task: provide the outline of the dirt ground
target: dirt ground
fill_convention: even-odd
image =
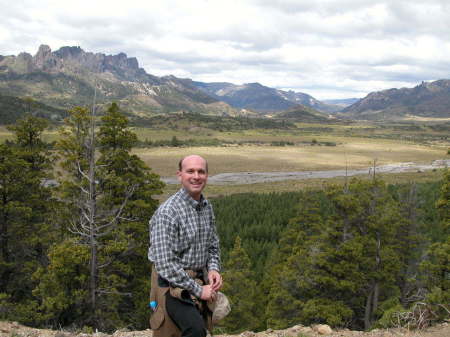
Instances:
[[[393,329],[379,329],[368,332],[344,330],[335,331],[331,330],[325,331],[330,328],[325,326],[326,330],[318,326],[308,327],[298,325],[285,330],[268,330],[256,333],[247,331],[237,335],[216,335],[213,337],[232,337],[230,336],[241,337],[317,337],[321,336],[328,337],[450,337],[450,324],[447,322],[421,330]],[[92,334],[70,332],[63,330],[57,330],[37,329],[23,326],[15,322],[10,322],[0,321],[0,337],[152,337],[152,330],[135,331],[119,330],[110,335],[105,334],[100,332]]]

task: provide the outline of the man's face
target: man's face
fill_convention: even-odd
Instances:
[[[178,171],[177,174],[178,178],[182,185],[190,195],[190,196],[198,201],[206,184],[208,176],[206,165],[206,161],[202,157],[198,156],[189,156],[183,159],[181,171]]]

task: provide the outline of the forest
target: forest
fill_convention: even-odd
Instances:
[[[421,326],[446,319],[450,314],[450,172],[444,169],[440,182],[388,185],[375,175],[369,180],[349,179],[345,184],[295,192],[258,194],[254,193],[238,194],[212,199],[221,243],[225,295],[229,296],[233,308],[231,314],[217,327],[218,331],[234,332],[286,327],[296,324],[326,323],[332,326],[363,330],[396,325]],[[89,331],[112,331],[119,328],[148,329],[148,295],[150,287],[150,265],[147,259],[148,239],[148,221],[157,207],[163,184],[147,165],[130,151],[138,142],[125,115],[114,102],[101,115],[78,106],[69,112],[55,145],[51,146],[43,141],[42,134],[49,124],[39,117],[27,116],[8,127],[16,139],[0,144],[0,319],[16,321],[35,327],[64,327]]]

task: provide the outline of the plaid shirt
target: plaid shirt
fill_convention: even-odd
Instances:
[[[201,296],[202,288],[184,271],[188,269],[195,270],[220,270],[220,257],[219,242],[216,230],[212,205],[202,196],[198,202],[191,197],[184,188],[182,188],[161,205],[150,220],[150,245],[148,257],[154,264],[158,274],[172,285],[185,289],[197,297]]]

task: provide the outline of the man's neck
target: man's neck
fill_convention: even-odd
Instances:
[[[201,192],[200,194],[194,194],[196,195],[189,194],[194,200],[199,201],[200,201],[202,194],[201,196]]]

